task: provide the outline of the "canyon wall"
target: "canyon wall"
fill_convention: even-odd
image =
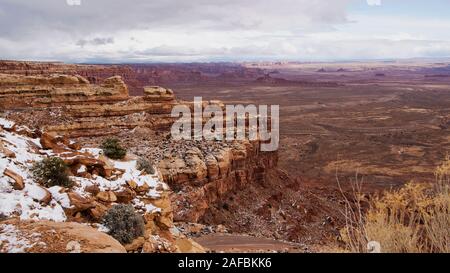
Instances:
[[[129,95],[127,87],[120,77],[112,77],[107,79],[100,85],[91,85],[88,80],[80,76],[72,76],[56,74],[49,76],[29,76],[0,74],[0,107],[5,110],[32,107],[42,107],[65,106],[73,104],[82,104],[91,102],[96,103],[111,103],[127,99]]]
[[[31,76],[0,74],[0,109],[16,111],[20,110],[23,114],[21,123],[28,123],[32,126],[38,125],[44,130],[74,137],[100,135],[111,135],[123,128],[133,129],[139,126],[156,129],[167,128],[171,123],[170,113],[173,106],[176,102],[172,91],[164,88],[154,87],[147,87],[144,96],[138,97],[130,97],[126,85],[121,78],[117,76],[106,79],[100,84],[92,84],[85,78],[78,75],[74,76],[55,74],[48,76]],[[50,115],[50,111],[57,112],[52,114],[52,118],[48,119],[45,115],[36,123],[36,118],[41,114],[46,112]]]
[[[0,105],[2,110],[9,110],[6,114],[7,118],[36,130],[75,139],[84,146],[98,146],[106,136],[113,136],[119,138],[125,147],[137,155],[148,158],[157,164],[163,179],[174,192],[171,197],[175,221],[199,222],[210,206],[228,195],[253,183],[264,183],[266,171],[277,166],[277,152],[260,152],[260,141],[176,141],[172,139],[169,132],[174,119],[170,115],[173,106],[182,103],[192,108],[192,103],[177,101],[172,90],[155,86],[144,87],[144,96],[129,96],[127,87],[120,77],[111,77],[99,84],[91,83],[88,79],[78,75],[73,76],[57,74],[47,76],[43,75],[23,75],[0,74]],[[54,70],[53,63],[40,68]],[[204,102],[204,106],[212,103],[224,106],[219,102]]]
[[[245,142],[235,142],[228,146],[217,147],[214,149],[209,149],[208,144],[187,148],[181,156],[172,157],[170,155],[163,158],[160,162],[158,166],[165,182],[168,183],[175,192],[172,196],[174,211],[174,218],[179,221],[198,222],[204,215],[211,205],[225,199],[230,194],[243,189],[251,184],[264,184],[266,177],[266,171],[271,169],[276,168],[278,158],[276,152],[261,152],[259,148],[259,142]]]
[[[145,86],[154,85],[175,86],[179,84],[201,84],[222,83],[232,81],[239,81],[250,82],[264,75],[264,70],[257,68],[246,67],[242,65],[233,63],[204,63],[170,64],[136,64],[116,65],[112,64],[108,65],[67,64],[58,62],[29,62],[7,61],[0,61],[0,73],[31,76],[48,76],[54,74],[79,75],[87,79],[91,83],[96,84],[100,84],[106,79],[115,76],[121,76],[124,81],[127,85],[131,95],[142,95]]]

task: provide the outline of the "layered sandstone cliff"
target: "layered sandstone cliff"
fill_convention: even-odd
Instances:
[[[39,76],[31,76],[0,74],[0,110],[20,110],[30,115],[23,115],[22,122],[41,127],[48,131],[75,136],[88,136],[98,134],[103,135],[112,134],[121,128],[131,129],[140,126],[154,128],[167,128],[171,122],[170,111],[176,102],[172,91],[164,89],[153,91],[149,88],[145,96],[141,97],[130,97],[127,87],[120,77],[112,77],[104,80],[102,84],[92,84],[86,79],[78,75],[74,76],[63,75]],[[59,113],[50,120],[44,115],[38,123],[26,118],[34,118],[41,113],[51,111]]]
[[[251,82],[264,75],[264,70],[257,68],[247,67],[243,65],[231,63],[210,63],[164,64],[137,64],[115,65],[102,65],[70,64],[55,62],[0,61],[0,73],[33,76],[48,76],[53,74],[80,75],[94,84],[100,84],[106,79],[116,75],[121,76],[128,87],[131,95],[142,95],[145,87],[151,85],[155,85],[174,86],[180,84],[200,84],[223,83],[231,80],[236,81]]]
[[[45,108],[49,107],[93,102],[98,103],[109,103],[124,100],[128,98],[128,89],[120,77],[115,77],[109,78],[100,85],[91,85],[88,80],[80,76],[72,76],[55,74],[47,77],[41,76],[27,76],[0,74],[0,107],[5,110],[22,108],[27,107],[40,107]]]
[[[225,199],[231,193],[243,189],[252,183],[265,184],[266,171],[276,167],[278,157],[276,152],[260,152],[258,142],[243,141],[219,145],[215,143],[205,143],[201,145],[186,145],[182,152],[175,154],[166,154],[158,166],[163,178],[175,192],[172,197],[175,212],[174,216],[177,221],[199,222],[211,205]]]
[[[209,208],[220,202],[234,192],[241,190],[252,184],[264,184],[268,170],[277,167],[277,152],[260,152],[260,141],[174,141],[169,130],[174,120],[170,115],[173,106],[182,103],[192,108],[192,103],[177,101],[172,90],[155,86],[145,88],[144,96],[132,97],[128,95],[127,87],[119,77],[110,78],[99,84],[94,84],[80,76],[55,75],[47,76],[0,75],[0,106],[8,111],[5,116],[19,124],[23,124],[33,129],[27,134],[38,134],[41,130],[47,132],[43,137],[60,135],[62,140],[72,138],[84,146],[97,147],[106,136],[114,136],[120,139],[122,143],[132,154],[152,160],[157,166],[162,179],[172,189],[172,193],[165,193],[164,206],[171,208],[170,213],[175,221],[195,222],[202,221]],[[204,107],[211,103],[224,107],[220,102],[204,102]],[[107,174],[110,170],[99,169],[96,173]],[[76,168],[81,162],[69,162]],[[54,143],[51,140],[43,143]]]

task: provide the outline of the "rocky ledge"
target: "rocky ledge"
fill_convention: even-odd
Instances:
[[[149,174],[136,169],[136,156],[129,154],[123,161],[112,160],[104,156],[99,149],[85,147],[67,138],[44,132],[31,131],[27,127],[18,125],[8,120],[0,119],[0,218],[14,219],[0,222],[0,252],[49,252],[56,251],[111,252],[132,251],[155,252],[205,251],[200,246],[180,233],[174,226],[169,187],[163,182],[159,173]],[[131,244],[121,247],[119,243],[105,233],[100,221],[109,208],[120,203],[131,204],[145,219],[145,235],[137,239]],[[75,184],[70,188],[55,186],[48,188],[34,181],[30,169],[33,163],[49,156],[61,158],[70,169],[70,178]],[[58,242],[65,245],[56,245],[51,242],[51,233],[61,238]],[[84,225],[73,224],[72,222],[83,223]]]

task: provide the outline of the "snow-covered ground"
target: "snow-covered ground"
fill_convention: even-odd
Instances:
[[[10,253],[22,253],[28,248],[32,247],[35,243],[30,242],[28,238],[22,234],[20,230],[17,230],[14,225],[6,224],[0,224],[0,242],[5,242],[5,245],[2,244],[2,251]],[[35,237],[39,237],[37,233]]]
[[[30,168],[34,162],[41,160],[48,155],[57,156],[64,158],[64,154],[55,154],[49,150],[43,150],[40,141],[14,132],[14,123],[0,117],[0,130],[0,215],[8,217],[19,217],[23,220],[29,219],[42,220],[49,220],[59,222],[67,219],[64,209],[72,207],[67,194],[58,186],[45,189],[32,179]],[[136,167],[136,160],[126,161],[118,161],[110,160],[110,164],[124,172],[120,176],[109,179],[94,174],[90,179],[79,176],[69,177],[75,182],[75,186],[70,190],[86,197],[92,195],[84,190],[87,186],[96,185],[102,191],[121,191],[131,179],[140,187],[147,183],[149,190],[144,197],[156,199],[161,195],[158,189],[168,190],[168,186],[162,182],[157,173],[153,175],[144,175]],[[141,200],[142,197],[136,197],[132,202],[137,209],[150,213],[160,211],[160,209]],[[22,190],[15,190],[13,186],[14,180],[3,173],[8,169],[21,176],[25,186]],[[88,153],[98,159],[101,155],[101,150],[93,148],[86,148],[79,151]],[[49,191],[52,200],[47,204],[40,202]],[[3,153],[1,147],[5,148],[16,155],[12,158]],[[86,171],[86,167],[82,166],[77,173],[82,173]]]
[[[62,207],[68,205],[67,201],[68,199],[67,194],[56,195],[59,201],[53,198],[48,205],[43,205],[37,200],[41,200],[46,193],[41,186],[34,182],[31,176],[30,168],[34,162],[43,159],[43,155],[36,153],[32,147],[41,147],[38,139],[34,139],[4,130],[0,132],[0,144],[4,147],[15,154],[15,158],[8,158],[0,149],[0,214],[7,216],[19,216],[22,220],[27,219],[40,219],[56,221],[66,221],[66,216]],[[12,185],[14,181],[3,173],[6,169],[11,170],[23,178],[25,186],[23,190],[14,190]],[[11,124],[0,118],[0,125]],[[56,188],[50,188],[49,192],[55,192]]]

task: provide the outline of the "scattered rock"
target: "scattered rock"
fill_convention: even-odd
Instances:
[[[69,192],[68,195],[72,208],[69,209],[71,213],[69,214],[74,215],[78,212],[81,212],[95,207],[94,201],[90,198],[85,198],[74,192]]]
[[[30,221],[22,221],[16,219],[12,220],[3,221],[1,225],[10,225],[14,227],[14,236],[20,235],[19,240],[28,241],[29,243],[22,252],[35,253],[122,253],[126,253],[126,249],[116,240],[110,236],[93,228],[86,225],[72,222]],[[2,252],[3,242],[0,241],[0,252]],[[7,232],[1,235],[8,236]]]
[[[133,180],[128,181],[127,183],[130,188],[135,190],[136,188],[137,190],[138,184]]]
[[[117,200],[117,198],[113,191],[105,191],[103,192],[99,192],[96,196],[97,199],[104,202],[116,202]]]
[[[115,194],[117,198],[117,202],[121,203],[125,203],[127,204],[131,202],[136,196],[135,192],[127,188],[125,188],[125,189],[119,192],[115,192]]]
[[[87,192],[91,193],[93,195],[97,195],[100,191],[99,187],[97,187],[99,186],[95,184],[93,185],[87,186],[84,190]]]
[[[46,189],[40,186],[36,185],[28,184],[25,189],[28,195],[29,196],[35,200],[41,203],[46,205],[49,204],[52,199],[52,196],[50,192]]]
[[[145,238],[143,237],[139,237],[134,240],[133,241],[132,243],[125,245],[124,246],[128,253],[129,252],[135,252],[143,248],[143,246],[145,242]]]
[[[14,158],[16,157],[15,153],[5,147],[2,147],[2,143],[0,141],[0,153],[3,153],[6,157],[10,158]]]
[[[90,216],[95,220],[98,221],[100,221],[106,213],[108,209],[106,206],[98,202],[94,201],[94,204],[93,202],[94,207],[89,209],[88,211]]]
[[[202,246],[193,240],[188,238],[184,238],[182,239],[177,239],[175,244],[181,253],[205,253],[206,251]]]
[[[75,241],[71,241],[67,243],[66,247],[66,251],[70,253],[81,253],[81,246],[79,242]]]
[[[23,190],[24,188],[24,181],[22,177],[13,171],[7,168],[6,170],[5,168],[4,175],[5,175],[13,179],[14,180],[13,187],[16,190]]]

